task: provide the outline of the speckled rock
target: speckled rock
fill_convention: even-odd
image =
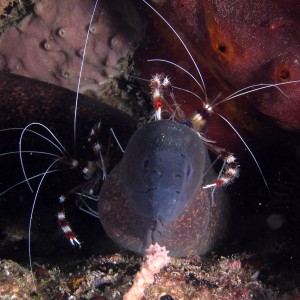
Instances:
[[[0,44],[0,66],[2,70],[56,84],[73,90],[77,89],[80,67],[83,53],[86,34],[95,1],[57,1],[41,0],[35,4],[33,13],[24,18],[19,24],[8,29],[1,39]],[[139,19],[130,2],[126,1],[110,1],[109,5],[100,0],[90,31],[81,83],[80,91],[91,90],[97,94],[104,88],[106,82],[113,76],[117,75],[121,72],[123,59],[128,55],[138,34],[135,28],[140,28]]]
[[[33,290],[33,278],[30,272],[25,268],[10,260],[0,260],[0,297],[2,300],[15,299],[20,299],[27,300],[31,298],[30,295]]]

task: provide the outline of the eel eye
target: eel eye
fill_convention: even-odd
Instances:
[[[145,174],[148,170],[149,166],[149,161],[147,158],[144,162],[144,172]]]

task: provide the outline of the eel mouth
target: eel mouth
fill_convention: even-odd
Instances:
[[[146,231],[144,236],[143,239],[142,251],[143,251],[149,247],[152,244],[158,243],[159,245],[163,245],[164,243],[164,237],[165,232],[163,222],[161,218],[159,217],[155,220],[154,220],[150,226],[150,228]]]

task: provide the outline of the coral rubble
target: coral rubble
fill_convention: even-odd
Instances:
[[[118,254],[95,257],[80,263],[71,273],[65,271],[63,267],[52,268],[44,265],[35,264],[34,273],[36,284],[35,292],[30,272],[12,261],[0,260],[0,299],[12,299],[14,295],[19,299],[90,299],[115,300],[122,299],[124,294],[129,290],[135,273],[140,269],[141,261],[139,257],[126,254]],[[234,299],[238,300],[267,299],[289,300],[298,299],[299,294],[296,290],[291,293],[280,293],[275,289],[265,287],[257,278],[259,276],[261,267],[254,262],[258,259],[247,253],[229,258],[213,256],[205,258],[194,257],[183,259],[172,259],[170,264],[155,275],[154,283],[147,287],[143,299],[151,300],[178,299],[188,300],[192,299],[207,300],[225,300]]]

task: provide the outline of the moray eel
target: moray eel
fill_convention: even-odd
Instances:
[[[73,133],[74,113],[76,94],[70,90],[53,85],[48,83],[3,72],[0,72],[0,128],[3,129],[13,127],[18,127],[22,128],[33,122],[40,122],[49,128],[58,138],[68,150],[72,151],[74,147]],[[102,122],[101,139],[101,144],[107,142],[110,132],[110,128],[114,128],[118,135],[120,142],[126,145],[131,135],[136,129],[136,122],[128,115],[106,104],[79,94],[77,114],[77,153],[82,159],[92,159],[94,154],[91,146],[87,141],[92,127],[100,121]],[[18,138],[20,135],[20,131],[9,131],[10,141],[15,132]],[[116,150],[121,158],[121,152]],[[89,154],[88,158],[84,156]]]
[[[205,184],[213,182],[217,177],[212,168],[207,149],[197,133],[185,125],[169,120],[160,121],[147,123],[133,134],[127,146],[123,159],[112,171],[102,187],[98,200],[98,210],[101,222],[106,232],[116,243],[125,248],[141,254],[151,244],[157,243],[166,247],[172,256],[183,257],[197,254],[203,255],[213,248],[224,236],[227,226],[229,214],[229,205],[227,195],[223,188],[217,188],[214,196],[216,205],[212,208],[212,190],[200,188]]]
[[[87,141],[91,128],[101,120],[101,142],[108,140],[110,127],[117,133],[118,139],[123,146],[128,143],[123,159],[120,151],[111,151],[111,161],[120,161],[113,169],[104,183],[99,196],[98,207],[101,222],[106,232],[116,244],[124,248],[142,254],[149,244],[157,242],[168,249],[171,255],[180,257],[197,254],[202,255],[212,249],[224,236],[228,224],[229,208],[227,196],[223,187],[215,190],[215,206],[211,207],[213,191],[201,189],[203,185],[213,182],[217,175],[213,172],[206,147],[196,132],[182,124],[167,120],[147,123],[137,130],[135,121],[127,115],[109,106],[80,95],[78,106],[77,155],[84,159],[92,159],[93,153]],[[53,85],[15,75],[0,73],[0,129],[12,127],[24,127],[32,122],[39,122],[51,129],[67,149],[73,149],[73,125],[75,93]],[[31,149],[39,149],[41,141],[28,134],[23,142]],[[1,132],[2,141],[18,141],[20,131]],[[12,151],[12,144],[7,142],[0,145],[1,152]],[[6,165],[6,161],[1,160],[3,170],[13,170]]]

